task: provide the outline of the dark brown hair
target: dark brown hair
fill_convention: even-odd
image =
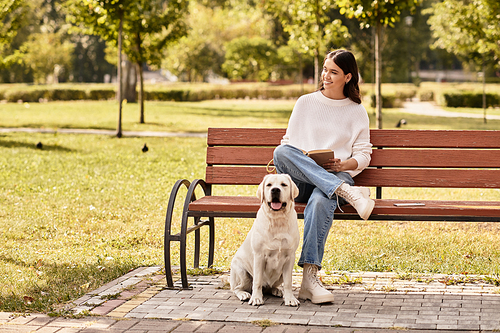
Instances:
[[[359,72],[355,57],[350,51],[340,49],[333,51],[329,52],[326,56],[323,63],[324,64],[327,59],[332,59],[335,63],[344,73],[346,75],[350,73],[352,78],[345,84],[343,91],[344,95],[349,98],[356,103],[361,104],[361,101],[359,85]],[[323,81],[321,77],[319,90],[324,90]]]

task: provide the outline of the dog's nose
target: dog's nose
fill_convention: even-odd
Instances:
[[[278,188],[272,188],[271,190],[271,194],[278,194],[280,193],[280,189]]]

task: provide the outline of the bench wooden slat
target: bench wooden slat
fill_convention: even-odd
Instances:
[[[500,150],[495,150],[487,149],[483,150],[461,149],[374,149],[372,153],[372,159],[369,166],[376,167],[413,167],[418,168],[422,167],[431,168],[500,168]]]
[[[264,147],[266,148],[258,147],[208,147],[206,160],[208,165],[266,165],[273,157],[274,147]]]
[[[464,169],[460,170],[452,169],[374,169],[365,169],[365,170],[355,178],[356,185],[361,186],[384,187],[416,187],[439,188],[500,188],[500,171],[496,170],[470,170]]]
[[[451,130],[372,130],[370,140],[375,147],[381,146],[386,147],[402,147],[425,148],[499,148],[500,144],[500,131],[473,131]]]
[[[371,130],[371,141],[374,147],[442,148],[500,148],[500,131],[473,131],[451,130]],[[277,146],[286,131],[285,129],[260,129],[238,128],[209,128],[207,142],[209,146],[221,145],[234,146]]]
[[[355,177],[356,185],[360,186],[383,187],[410,187],[465,188],[500,188],[500,171],[496,170],[467,170],[445,169],[407,169],[403,168],[393,169],[374,169],[370,168],[364,170],[362,173]],[[265,167],[217,167],[211,166],[206,168],[206,182],[212,184],[227,184],[250,185],[256,185],[260,183],[267,172]]]
[[[486,217],[496,219],[500,221],[500,201],[491,202],[479,201],[444,201],[422,200],[401,200],[375,199],[376,204],[370,219],[375,220],[380,219],[386,215],[390,215],[402,217],[406,215],[409,220],[417,218],[417,220],[424,216],[433,217],[458,216],[470,217],[474,216],[479,217]],[[227,196],[208,196],[199,199],[189,205],[189,210],[191,215],[196,216],[198,211],[199,213],[218,217],[218,214],[226,217],[228,213],[243,214],[247,213],[250,216],[256,213],[260,206],[259,200],[255,197]],[[335,214],[337,219],[345,215],[355,218],[356,213],[352,206],[347,205],[340,208],[344,211],[337,210]],[[394,203],[408,203],[415,202],[424,203],[424,206],[395,206]],[[304,214],[305,203],[297,203],[295,208],[298,214]]]
[[[259,129],[251,128],[253,129],[245,128],[209,128],[208,133],[207,144],[210,146],[216,145],[239,146],[276,146],[280,144],[281,139],[285,133],[287,129]]]
[[[378,167],[418,167],[441,168],[500,168],[500,150],[445,149],[441,150],[429,149],[374,149],[372,155],[372,160],[369,166]],[[273,157],[274,147],[207,147],[207,164],[212,165],[266,165]]]

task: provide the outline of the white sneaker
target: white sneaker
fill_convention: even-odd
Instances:
[[[318,269],[317,265],[311,264],[304,264],[303,271],[303,277],[298,297],[302,299],[308,299],[315,304],[333,302],[334,300],[334,295],[323,286],[317,275]]]
[[[363,220],[367,220],[371,214],[373,210],[375,204],[374,200],[369,198],[370,194],[370,189],[365,187],[355,187],[344,183],[336,189],[336,193],[354,207],[359,215]]]

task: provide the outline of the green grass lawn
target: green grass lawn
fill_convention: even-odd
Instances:
[[[202,138],[118,138],[96,135],[0,133],[0,244],[0,311],[55,311],[62,304],[102,285],[136,267],[163,264],[163,227],[167,202],[172,185],[178,178],[204,178],[206,140]],[[500,274],[500,225],[489,223],[438,223],[335,221],[329,236],[324,262],[324,270],[415,272],[489,274]],[[146,125],[136,124],[136,106],[128,104],[125,110],[125,130],[153,130],[203,132],[207,127],[220,126],[285,127],[293,101],[211,101],[196,103],[147,103]],[[116,102],[58,102],[43,104],[33,104],[28,108],[21,104],[2,104],[0,110],[0,126],[69,127],[114,128]],[[222,219],[217,222],[215,266],[228,271],[230,261],[252,224],[251,219]],[[482,121],[418,116],[387,110],[384,115],[386,129],[403,117],[408,121],[407,128],[427,128],[500,129],[500,121],[492,121],[485,125]],[[392,189],[383,193],[387,197],[459,199],[500,200],[500,190],[470,190]],[[213,191],[254,195],[255,186],[233,188],[218,186]],[[145,142],[151,148],[146,154],[140,150]],[[42,142],[43,149],[36,149],[37,142]],[[177,207],[175,214],[179,216],[181,207]],[[174,246],[174,257],[179,253]]]
[[[459,108],[447,107],[443,107],[444,110],[451,112],[469,113],[472,114],[483,115],[485,111],[481,108]],[[486,111],[486,115],[488,116],[492,115],[499,116],[500,114],[500,109],[498,108],[487,108]]]
[[[128,103],[124,105],[122,123],[123,131],[158,131],[204,133],[210,127],[271,127],[286,128],[289,116],[293,108],[295,101],[291,100],[273,100],[269,101],[255,100],[212,100],[200,102],[146,102],[145,107],[146,124],[140,124],[138,105],[134,103]],[[112,130],[117,128],[118,106],[116,102],[110,101],[72,101],[68,102],[34,103],[19,104],[15,103],[0,104],[0,127],[27,127],[56,129],[61,128],[83,128]],[[401,118],[407,119],[407,129],[500,129],[500,120],[492,120],[485,124],[482,119],[460,118],[445,118],[431,117],[405,113],[403,109],[383,109],[383,127],[388,129],[394,128]],[[374,110],[367,106],[372,128],[376,125]],[[451,107],[450,111],[457,110]]]
[[[126,131],[158,131],[181,132],[206,132],[207,128],[211,126],[240,127],[244,126],[253,127],[286,127],[289,115],[294,105],[294,101],[251,101],[213,100],[200,102],[145,102],[145,114],[146,124],[139,124],[139,111],[137,103],[125,103],[122,115],[122,128]],[[15,103],[1,104],[0,111],[0,127],[71,128],[116,129],[118,116],[118,104],[114,101],[72,101],[68,102],[32,103],[19,104]]]

